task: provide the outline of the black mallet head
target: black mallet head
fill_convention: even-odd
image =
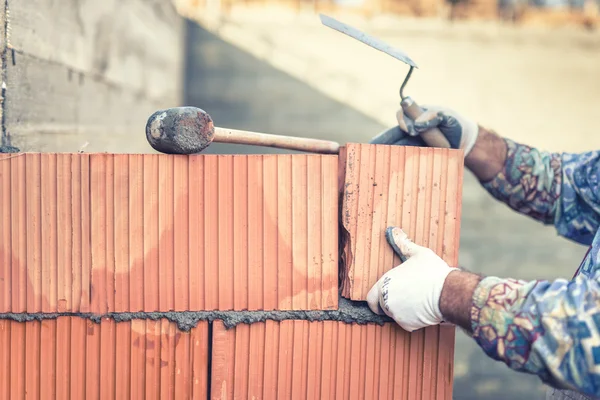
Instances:
[[[201,109],[194,107],[176,107],[157,111],[150,116],[146,125],[146,137],[151,146],[157,151],[168,154],[194,154],[200,152],[211,144],[213,140],[215,131],[214,125],[212,120],[208,113]]]

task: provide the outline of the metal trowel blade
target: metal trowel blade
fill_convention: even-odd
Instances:
[[[401,50],[393,47],[379,39],[360,31],[359,30],[325,15],[319,14],[320,19],[323,24],[331,28],[347,35],[366,44],[371,47],[383,52],[407,64],[412,67],[418,68],[415,62],[405,53]]]

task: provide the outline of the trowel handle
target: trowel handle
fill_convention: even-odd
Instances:
[[[436,127],[420,134],[420,135],[429,147],[448,148],[452,147],[447,139],[439,129]],[[406,98],[402,100],[401,105],[405,114],[414,121],[418,117],[425,111],[410,97],[406,97]]]

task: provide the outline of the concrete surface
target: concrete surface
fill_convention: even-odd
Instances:
[[[65,1],[43,0],[14,1],[9,0],[0,5],[0,23],[6,30],[0,43],[2,54],[2,79],[6,87],[2,92],[1,107],[2,143],[20,148],[24,151],[65,152],[76,152],[82,149],[88,152],[154,152],[145,140],[144,131],[147,118],[157,109],[178,105],[181,101],[183,69],[183,20],[170,0],[132,0],[125,2],[117,0],[75,0]]]
[[[398,99],[397,90],[406,69],[396,61],[315,23],[316,16],[281,16],[267,10],[233,13],[232,18],[203,21],[204,29],[192,23],[188,24],[185,104],[201,107],[212,115],[217,125],[233,128],[334,139],[343,142],[364,142],[393,122]],[[372,32],[404,48],[421,67],[406,89],[417,101],[451,106],[514,139],[551,150],[582,151],[600,147],[600,137],[592,120],[599,107],[600,35],[568,31],[515,31],[491,24],[449,26],[437,21],[393,21],[382,19],[369,22]],[[571,278],[585,252],[585,248],[558,237],[552,227],[547,227],[518,215],[493,200],[467,172],[464,183],[460,265],[485,274],[526,279]],[[490,359],[465,335],[457,332],[454,394],[456,399],[544,399],[544,388],[536,377],[517,373]],[[212,145],[209,152],[273,152],[273,149]]]

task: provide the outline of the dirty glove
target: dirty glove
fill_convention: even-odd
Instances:
[[[373,138],[370,142],[372,144],[380,144],[427,147],[427,143],[418,135],[434,127],[438,127],[448,140],[452,148],[457,149],[463,149],[466,157],[474,145],[477,138],[479,129],[478,124],[474,121],[466,118],[451,109],[437,106],[426,106],[422,108],[426,111],[414,121],[404,114],[403,110],[400,108],[396,114],[398,126],[383,132]]]
[[[368,305],[373,312],[380,314],[384,313],[390,317],[404,329],[409,332],[429,326],[442,323],[443,319],[439,305],[439,301],[444,283],[449,273],[458,269],[452,268],[431,250],[413,243],[400,228],[387,228],[386,233],[386,238],[396,253],[405,261],[400,265],[385,273],[376,284],[372,287],[367,296]]]

